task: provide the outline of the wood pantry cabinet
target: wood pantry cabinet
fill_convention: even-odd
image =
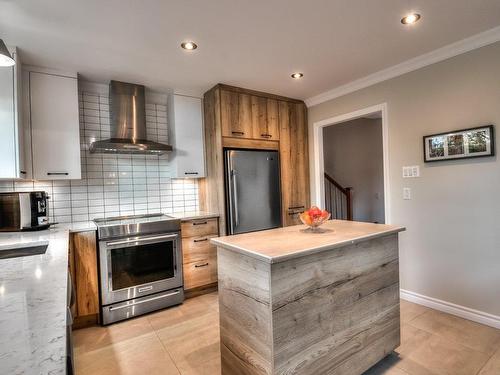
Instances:
[[[181,229],[183,260],[183,268],[184,288],[188,297],[201,293],[208,289],[215,289],[217,282],[217,254],[216,247],[210,243],[210,239],[219,235],[218,218],[203,218],[183,221],[181,224]]]
[[[301,224],[299,217],[299,213],[303,212],[309,205],[310,200],[309,193],[308,147],[308,134],[306,112],[305,106],[300,104],[285,102],[279,102],[279,118],[281,138],[280,141],[280,151],[282,203],[282,215],[284,226]]]
[[[307,110],[303,101],[226,85],[218,84],[204,95],[205,144],[207,167],[207,178],[200,186],[200,195],[205,200],[201,202],[204,210],[219,213],[220,232],[223,236],[226,232],[223,151],[224,147],[231,148],[280,150],[282,204],[282,222],[284,226],[300,224],[298,214],[306,209],[310,202],[309,185]]]

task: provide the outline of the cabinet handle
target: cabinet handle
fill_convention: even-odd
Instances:
[[[198,175],[198,172],[186,172],[183,174],[188,175]]]
[[[306,207],[304,206],[295,206],[287,208],[290,210],[297,209],[303,209]]]
[[[207,263],[202,264],[198,265],[195,265],[195,268],[199,268],[204,267],[209,265],[208,261]]]
[[[47,175],[66,175],[66,176],[70,174],[67,172],[47,172]]]
[[[27,174],[27,172],[22,170],[21,169],[20,174]]]
[[[193,226],[200,225],[205,225],[209,222],[205,221],[203,222],[193,222],[192,224]]]
[[[232,131],[232,134],[239,135],[244,135],[245,133],[244,132],[236,131]]]
[[[208,240],[208,238],[205,238],[201,239],[195,239],[192,241],[196,243],[200,242],[203,242]]]
[[[261,134],[261,137],[267,138],[271,138],[273,136],[270,134]]]

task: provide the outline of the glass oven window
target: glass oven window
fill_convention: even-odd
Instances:
[[[174,253],[174,241],[168,241],[159,243],[147,244],[111,250],[112,288],[116,290],[127,288],[156,281],[172,278],[175,274]]]

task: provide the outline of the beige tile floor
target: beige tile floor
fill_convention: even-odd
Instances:
[[[77,375],[125,374],[208,375],[220,374],[218,313],[218,302],[216,292],[185,301],[182,305],[106,327],[94,327],[75,331],[75,362]],[[500,330],[495,329],[401,300],[401,346],[392,354],[364,375],[500,375]]]

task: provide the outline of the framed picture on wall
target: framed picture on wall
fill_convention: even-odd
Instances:
[[[484,126],[460,130],[444,133],[429,135],[423,137],[424,155],[424,161],[429,162],[445,160],[470,158],[479,157],[493,156],[495,152],[494,143],[494,129],[493,125]]]

